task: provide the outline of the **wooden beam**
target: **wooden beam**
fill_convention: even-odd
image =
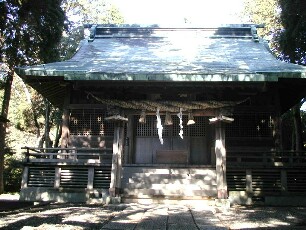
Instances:
[[[113,116],[106,117],[105,120],[108,121],[113,121],[114,122],[119,121],[128,122],[128,118],[122,117],[124,116],[116,115],[111,115]]]
[[[230,123],[234,121],[234,118],[232,118],[222,115],[220,115],[220,116],[209,119],[210,124],[211,124],[222,121],[223,122]]]

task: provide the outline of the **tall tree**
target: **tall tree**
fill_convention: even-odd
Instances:
[[[306,0],[278,0],[281,8],[281,12],[280,17],[283,28],[279,38],[280,49],[281,49],[283,54],[282,58],[293,63],[299,64],[306,65]]]
[[[124,24],[124,19],[117,7],[112,4],[107,0],[63,0],[62,7],[66,14],[69,20],[69,30],[63,35],[61,43],[61,56],[62,60],[66,60],[71,58],[73,56],[79,45],[81,40],[84,39],[84,24]]]
[[[264,28],[258,31],[259,36],[269,41],[270,49],[276,54],[274,55],[279,55],[279,46],[277,40],[278,35],[282,29],[280,18],[280,8],[277,0],[244,0],[244,10],[242,13],[242,17],[246,20],[252,23],[259,24],[264,24]]]
[[[266,28],[260,32],[260,35],[270,41],[270,48],[278,58],[288,62],[304,65],[306,65],[306,15],[305,11],[306,7],[306,0],[245,0],[245,4],[244,17],[249,19],[250,22],[259,24],[264,23]],[[295,143],[294,145],[296,150],[301,150],[303,147],[302,131],[300,109],[302,103],[299,103],[292,108],[293,124],[294,129]]]
[[[306,0],[278,0],[281,8],[281,12],[280,16],[283,28],[283,29],[279,37],[279,42],[280,48],[282,52],[281,58],[292,63],[306,65],[306,11],[305,13],[306,5]],[[295,134],[295,146],[296,150],[303,150],[303,143],[302,126],[300,109],[301,103],[298,104],[293,107]]]
[[[59,52],[58,45],[60,41],[65,24],[65,15],[61,7],[61,0],[3,0],[0,4],[0,63],[6,63],[8,70],[5,81],[4,95],[2,105],[1,115],[5,118],[7,118],[11,92],[11,88],[14,75],[14,67],[22,65],[28,65],[40,63],[45,63],[55,61],[59,59]],[[0,128],[0,194],[4,192],[3,179],[4,152],[5,146],[6,123],[1,123]]]

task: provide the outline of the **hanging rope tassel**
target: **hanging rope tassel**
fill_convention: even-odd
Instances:
[[[179,124],[180,130],[179,135],[181,138],[182,140],[183,138],[183,122],[182,118],[183,118],[182,112],[182,108],[180,108],[180,112],[176,115],[179,117]]]
[[[163,127],[161,121],[159,110],[159,108],[157,108],[156,116],[157,120],[157,127],[159,139],[161,144],[163,145],[163,139],[162,135]]]

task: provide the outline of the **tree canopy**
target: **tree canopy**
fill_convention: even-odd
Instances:
[[[71,58],[74,54],[79,45],[80,41],[84,38],[84,24],[120,24],[124,23],[124,19],[116,6],[112,5],[109,1],[105,0],[64,0],[62,4],[62,7],[66,14],[68,19],[68,30],[63,35],[60,46],[61,58],[62,60],[66,60]]]
[[[257,24],[264,24],[264,28],[258,30],[258,35],[268,41],[271,49],[277,57],[279,54],[279,44],[277,38],[282,28],[280,17],[280,8],[277,0],[244,0],[244,10],[242,14],[243,19],[249,22]]]
[[[265,24],[265,28],[260,35],[270,41],[270,48],[278,58],[285,61],[303,65],[306,65],[306,15],[305,11],[306,7],[306,0],[245,0],[245,10],[244,15],[249,17],[250,22],[261,24],[261,23]],[[300,109],[302,103],[298,103],[284,118],[287,122],[291,122],[294,128],[294,132],[291,139],[295,139],[292,143],[293,149],[299,150],[303,149],[302,125]]]
[[[244,18],[253,23],[260,24],[264,24],[265,28],[258,31],[259,35],[270,42],[270,47],[271,49],[277,57],[283,60],[299,64],[306,65],[306,10],[306,1],[304,0],[244,0],[245,8],[243,14]]]
[[[41,105],[48,104],[39,94],[33,90],[27,87],[14,73],[14,67],[18,66],[38,64],[52,62],[70,58],[75,52],[80,42],[84,37],[83,23],[123,23],[123,18],[116,7],[111,4],[106,0],[5,0],[0,0],[0,100],[2,100],[2,108],[0,116],[6,118],[8,115],[8,109],[10,106],[10,111],[9,118],[11,121],[8,129],[6,129],[7,123],[0,123],[0,193],[3,193],[3,165],[5,165],[5,175],[13,169],[5,164],[11,159],[11,155],[7,155],[4,161],[4,154],[8,153],[7,149],[10,149],[10,154],[14,151],[19,151],[8,148],[14,145],[18,132],[24,132],[37,137],[41,136],[44,123],[46,123],[43,118],[46,113],[46,107]],[[55,125],[56,135],[61,131],[58,129],[60,112],[57,108],[51,107],[49,114],[50,125]],[[30,141],[30,145],[36,145],[37,141]],[[6,138],[6,130],[12,133]],[[55,136],[54,144],[57,146],[57,141]],[[20,143],[16,144],[20,147]],[[14,90],[11,91],[12,86]]]
[[[58,44],[62,36],[62,32],[64,28],[65,16],[64,12],[61,7],[61,0],[46,0],[42,1],[38,0],[25,0],[21,1],[11,0],[6,0],[0,3],[1,19],[1,30],[0,35],[2,42],[0,49],[1,49],[1,62],[7,63],[10,66],[14,66],[27,64],[28,65],[36,63],[44,63],[58,60],[59,56],[58,48]]]
[[[288,0],[279,0],[279,3],[282,10],[281,11],[280,17],[283,29],[280,35],[279,40],[280,48],[283,54],[282,58],[293,63],[301,64],[306,65],[306,0],[294,0],[296,1]]]
[[[14,67],[22,65],[30,65],[40,63],[45,63],[55,61],[59,59],[59,52],[58,45],[62,36],[62,32],[65,27],[65,22],[66,18],[64,12],[61,7],[62,0],[2,0],[0,4],[0,63],[6,65],[8,69],[4,80],[4,91],[1,114],[2,117],[7,118],[11,94],[11,90],[14,73]],[[0,194],[4,192],[3,179],[5,145],[6,129],[6,123],[0,123]]]

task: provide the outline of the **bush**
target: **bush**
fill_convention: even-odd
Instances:
[[[11,154],[6,154],[5,158],[4,167],[4,186],[5,192],[13,193],[21,191],[20,190],[21,184],[21,180],[23,167],[22,163],[20,159],[16,158],[16,156]]]

